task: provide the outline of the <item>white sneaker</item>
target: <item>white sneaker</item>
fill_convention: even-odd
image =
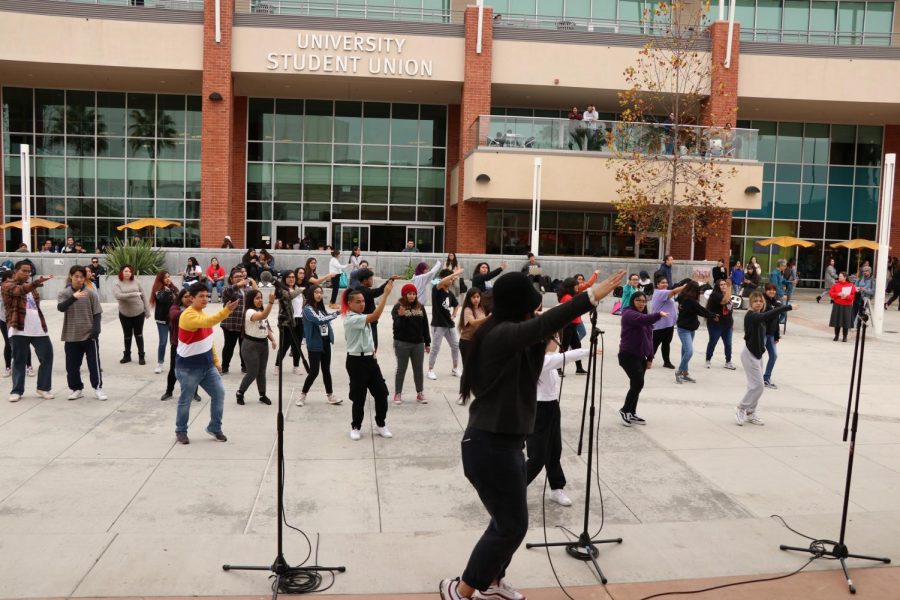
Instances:
[[[354,441],[359,441],[361,438],[361,433],[359,429],[351,429],[350,434],[350,439]]]
[[[7,368],[3,371],[2,376],[2,377],[6,378],[11,376],[11,369],[9,368]]]
[[[437,380],[437,377],[433,370],[429,370],[427,374],[428,379],[435,380]]]
[[[727,363],[726,361],[724,368],[728,369],[729,370],[736,370],[736,367],[732,362],[728,361]]]
[[[463,371],[459,368],[455,367],[451,370],[451,374],[456,377],[460,377]]]
[[[465,403],[462,397],[459,397],[456,401],[457,404],[461,406],[465,405]]]
[[[21,395],[19,394],[11,394],[9,397],[9,402],[17,402],[21,399]]]
[[[386,425],[382,427],[376,425],[374,428],[374,432],[378,435],[384,438],[392,438],[393,434],[389,430]]]
[[[103,401],[104,401],[108,400],[108,396],[105,393],[102,388],[95,388],[94,392],[97,399]]]
[[[73,390],[71,394],[68,396],[68,400],[73,401],[84,397],[84,395],[83,390],[79,389],[80,390]]]
[[[48,391],[41,390],[37,390],[37,394],[41,397],[46,400],[50,400],[54,399],[54,396],[52,392]]]
[[[571,506],[572,502],[570,498],[566,495],[563,489],[556,489],[551,491],[549,495],[549,499],[553,501],[562,506]]]
[[[331,394],[327,394],[326,397],[328,403],[334,405],[340,404],[342,403],[342,399],[337,398],[333,393]]]
[[[737,426],[742,426],[747,419],[747,415],[744,409],[737,407],[735,413],[735,418]]]
[[[27,366],[26,371],[26,375],[30,377],[31,377],[35,376],[35,372],[32,366]]]
[[[752,424],[761,426],[764,425],[764,421],[762,419],[758,414],[759,413],[753,412],[755,413],[750,413],[746,415],[746,421]]]
[[[302,375],[303,373],[302,368],[298,366],[293,368],[293,374],[298,375]]]
[[[515,589],[502,578],[496,586],[492,586],[483,592],[476,590],[472,597],[475,600],[526,600],[525,595]]]
[[[162,373],[163,367],[163,363],[158,363],[155,369],[154,368],[154,373],[158,374]]]
[[[707,360],[705,363],[705,365],[707,369],[711,368],[711,361]]]
[[[296,406],[304,406],[307,395],[307,394],[301,392],[298,396],[297,400],[296,401]]]
[[[280,368],[277,366],[276,365],[273,369],[273,373],[275,376],[279,375],[280,371]]]

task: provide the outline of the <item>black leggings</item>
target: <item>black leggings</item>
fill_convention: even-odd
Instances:
[[[647,366],[646,360],[630,354],[623,353],[619,353],[618,357],[619,363],[629,378],[630,384],[621,412],[635,414],[640,393],[644,387],[645,373]]]
[[[225,341],[223,347],[221,361],[222,369],[226,371],[229,369],[230,363],[233,356],[236,344],[239,348],[242,343],[242,339],[239,331],[232,331],[222,327]],[[245,365],[244,360],[238,351],[242,370],[245,370]]]
[[[664,365],[672,364],[670,360],[670,345],[673,338],[674,327],[668,327],[666,328],[658,329],[653,331],[654,357],[661,344],[662,348],[662,354]]]
[[[580,339],[577,333],[577,329],[576,325],[572,323],[568,323],[563,330],[561,351],[565,352],[571,349],[578,349],[582,348]],[[576,362],[576,372],[584,372],[581,359]]]
[[[310,368],[302,389],[303,394],[308,392],[319,373],[321,364],[323,382],[327,394],[331,394],[333,390],[332,385],[332,379],[330,371],[331,357],[331,345],[327,339],[322,339],[323,351],[319,352],[309,351],[309,360]]]
[[[340,290],[339,281],[340,283],[340,275],[331,278],[332,289],[331,298],[331,304],[336,304],[337,298],[339,294]]]
[[[167,383],[166,392],[171,394],[174,390],[174,386],[176,381],[175,368],[177,357],[177,345],[170,345],[170,365],[167,377]]]
[[[136,343],[139,356],[144,357],[144,348],[143,331],[145,316],[143,313],[133,317],[128,317],[119,312],[119,317],[122,327],[124,335],[124,352],[125,356],[130,357],[131,353],[132,337],[134,337]]]
[[[299,367],[300,363],[301,349],[304,334],[303,329],[302,319],[294,317],[292,326],[280,326],[281,345],[277,355],[275,366],[281,367],[283,357],[287,354],[289,349],[292,354],[294,368]]]

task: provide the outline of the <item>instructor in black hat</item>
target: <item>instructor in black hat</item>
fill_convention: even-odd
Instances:
[[[575,296],[572,300],[538,316],[534,314],[541,302],[541,296],[524,273],[512,273],[501,276],[493,286],[493,313],[476,333],[471,343],[461,381],[461,396],[465,402],[472,397],[468,425],[461,443],[462,461],[465,475],[475,489],[491,517],[488,527],[474,548],[461,578],[442,580],[439,589],[443,600],[459,600],[473,598],[477,590],[487,597],[521,600],[525,598],[504,580],[506,569],[528,530],[527,488],[524,449],[526,436],[533,431],[536,412],[536,386],[541,373],[547,339],[576,317],[591,310],[621,282],[625,271],[619,271],[604,281]]]

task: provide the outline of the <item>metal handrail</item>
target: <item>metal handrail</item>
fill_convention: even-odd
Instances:
[[[141,8],[159,8],[179,10],[202,11],[204,6],[203,0],[53,0],[60,2],[66,2],[76,4],[88,4],[118,6],[129,6]]]
[[[249,9],[251,13],[264,14],[315,16],[338,18],[354,18],[359,19],[440,23],[462,22],[462,12],[441,9],[411,8],[405,7],[362,5],[347,5],[336,2],[325,3],[302,0],[251,0]]]
[[[503,27],[533,29],[542,29],[562,31],[579,31],[659,36],[668,34],[672,28],[669,23],[649,23],[641,21],[631,21],[611,19],[598,19],[586,17],[562,16],[554,16],[523,14],[495,13],[493,19],[493,24],[495,28]]]
[[[741,29],[741,39],[747,41],[774,42],[792,44],[816,45],[855,46],[873,46],[892,47],[900,45],[900,34],[894,33],[851,32],[803,30],[748,29]]]

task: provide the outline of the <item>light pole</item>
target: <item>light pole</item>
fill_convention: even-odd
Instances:
[[[26,245],[28,252],[32,251],[31,238],[31,226],[30,222],[31,218],[30,209],[31,190],[30,181],[30,148],[28,144],[22,144],[20,148],[20,174],[22,189],[22,240]]]
[[[531,253],[538,257],[539,236],[540,226],[541,180],[542,158],[534,158],[533,186],[532,203],[531,240]]]

